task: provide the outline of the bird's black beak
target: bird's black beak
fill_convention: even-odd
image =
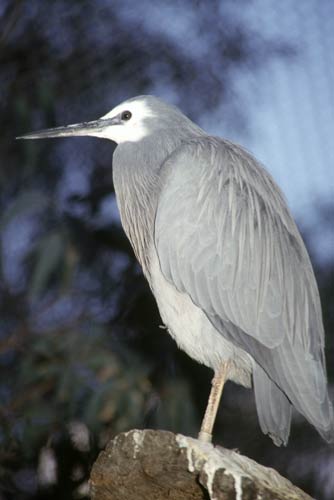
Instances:
[[[122,122],[118,116],[116,117],[103,119],[103,118],[97,120],[64,126],[49,129],[28,133],[21,136],[16,137],[16,139],[35,139],[54,138],[59,137],[82,136],[95,136],[99,137],[104,129],[110,126],[119,124]]]

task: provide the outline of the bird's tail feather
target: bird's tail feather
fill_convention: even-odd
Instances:
[[[333,406],[327,394],[327,396],[323,404],[326,408],[326,413],[329,414],[329,424],[325,427],[324,428],[317,426],[317,429],[320,434],[328,443],[333,444],[334,444],[334,417]]]
[[[286,445],[288,441],[290,430],[292,406],[288,399],[275,383],[271,380],[262,368],[257,364],[253,371],[253,380],[256,404],[259,421],[262,432],[269,435],[273,441],[277,446]]]
[[[306,417],[309,422],[315,426],[321,436],[329,443],[334,443],[334,416],[333,407],[327,392],[321,404],[315,408],[306,398],[291,392],[291,402],[281,389],[271,380],[263,369],[257,363],[253,370],[253,380],[256,403],[259,420],[262,431],[270,436],[276,445],[287,444],[290,430],[292,403],[296,409]]]
[[[295,408],[316,428],[319,433],[326,441],[331,442],[334,440],[334,422],[333,407],[330,401],[328,393],[326,371],[325,371],[322,359],[317,359],[305,355],[303,348],[295,344],[293,349],[289,349],[287,344],[284,349],[279,349],[273,361],[276,366],[276,372],[278,376],[277,382],[279,386],[284,392]]]

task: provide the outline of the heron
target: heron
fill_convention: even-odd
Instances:
[[[319,293],[309,256],[297,227],[280,190],[267,170],[244,148],[228,140],[210,135],[184,115],[178,108],[154,96],[144,95],[126,100],[97,120],[24,134],[20,139],[35,139],[76,136],[90,136],[108,139],[116,143],[113,159],[113,182],[122,225],[156,300],[164,324],[180,348],[197,361],[211,368],[214,373],[210,394],[199,434],[199,440],[210,442],[223,387],[227,379],[254,390],[260,428],[278,446],[288,444],[293,407],[306,418],[329,443],[334,441],[333,408],[329,397],[326,371],[324,331]]]

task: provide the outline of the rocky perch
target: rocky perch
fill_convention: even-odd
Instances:
[[[134,430],[120,434],[107,445],[106,450],[101,452],[92,469],[90,481],[91,500],[186,500],[213,499],[220,500],[312,500],[309,496],[280,475],[274,470],[260,465],[254,461],[234,451],[214,446],[191,438],[165,431],[141,430]]]

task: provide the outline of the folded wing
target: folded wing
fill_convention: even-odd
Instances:
[[[186,143],[169,157],[163,168],[164,184],[159,201],[155,225],[155,243],[163,275],[180,291],[187,293],[196,305],[200,307],[221,334],[250,354],[277,388],[319,431],[328,440],[333,439],[333,410],[328,398],[324,353],[324,336],[319,295],[309,258],[297,228],[276,185],[267,172],[243,149],[226,141],[208,137]],[[257,401],[259,416],[261,412],[259,396]],[[285,434],[282,430],[282,441],[286,441]]]

